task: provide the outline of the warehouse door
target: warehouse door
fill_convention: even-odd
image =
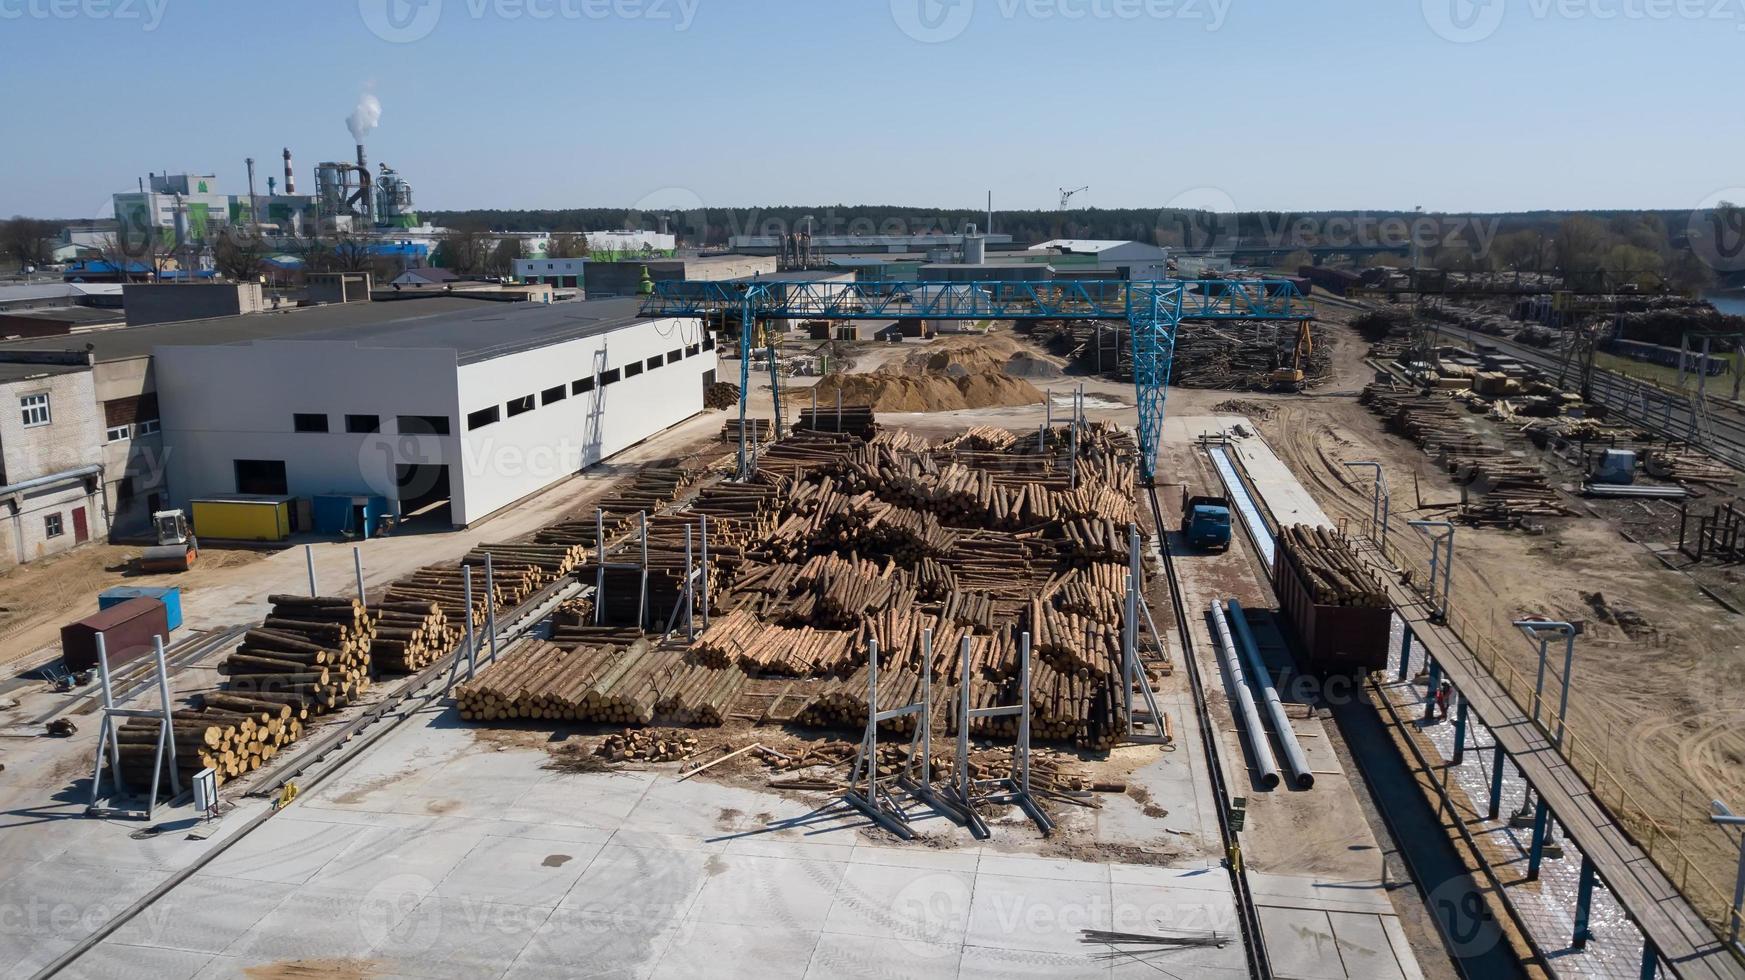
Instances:
[[[86,508],[82,507],[73,508],[72,516],[75,544],[80,544],[89,540],[89,533],[87,513]]]
[[[400,505],[400,518],[401,524],[417,519],[429,525],[432,530],[449,530],[451,526],[451,511],[449,505],[451,495],[449,469],[446,465],[418,464],[397,464],[396,469],[396,483]]]
[[[281,496],[288,495],[288,481],[285,462],[281,460],[247,460],[239,459],[234,461],[236,492],[242,494]]]

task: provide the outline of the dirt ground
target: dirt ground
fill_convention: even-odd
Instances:
[[[1639,805],[1677,839],[1718,884],[1728,880],[1737,845],[1707,821],[1709,799],[1745,804],[1745,703],[1737,694],[1745,680],[1745,620],[1702,596],[1688,578],[1663,566],[1646,548],[1622,538],[1613,523],[1597,516],[1548,519],[1545,534],[1460,527],[1451,592],[1453,607],[1530,679],[1537,666],[1537,652],[1510,623],[1530,615],[1586,622],[1572,674],[1569,731],[1579,738],[1595,740],[1609,769],[1623,781]],[[1388,471],[1392,492],[1391,538],[1424,573],[1429,555],[1427,540],[1405,525],[1407,520],[1444,518],[1459,489],[1413,443],[1385,432],[1381,420],[1356,403],[1355,394],[1375,373],[1362,359],[1367,345],[1353,333],[1333,330],[1337,381],[1329,389],[1301,396],[1243,395],[1243,399],[1266,408],[1255,424],[1331,517],[1360,525],[1370,514],[1369,484],[1342,465],[1351,460],[1380,460]],[[1621,626],[1596,614],[1593,593],[1646,619],[1649,631]],[[1184,413],[1222,393],[1171,392],[1171,413]],[[1722,896],[1692,895],[1711,914]]]

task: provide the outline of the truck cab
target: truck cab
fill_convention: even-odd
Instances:
[[[1228,548],[1231,540],[1231,518],[1229,500],[1223,496],[1205,495],[1188,496],[1184,490],[1181,531],[1184,541],[1188,547],[1200,550],[1224,550]]]

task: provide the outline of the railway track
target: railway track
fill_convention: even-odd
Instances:
[[[1231,800],[1219,752],[1218,735],[1204,706],[1207,702],[1186,610],[1181,599],[1182,592],[1157,491],[1154,485],[1147,488],[1158,548],[1166,575],[1170,599],[1194,700],[1202,709],[1195,711],[1204,757],[1207,762],[1221,838],[1227,857],[1225,864],[1229,875],[1250,975],[1257,980],[1271,980],[1273,973],[1267,952],[1258,909],[1240,858],[1239,840],[1230,820]]]

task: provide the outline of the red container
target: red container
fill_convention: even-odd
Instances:
[[[139,597],[113,606],[83,620],[64,626],[60,632],[65,666],[72,672],[95,668],[98,663],[97,638],[100,634],[104,639],[106,656],[111,669],[153,651],[153,637],[161,637],[167,645],[169,638],[166,608],[161,601],[147,597]]]
[[[1317,674],[1355,674],[1384,669],[1388,660],[1392,610],[1324,605],[1314,602],[1286,548],[1281,545],[1275,549],[1273,584],[1283,618],[1292,625],[1305,670]]]

